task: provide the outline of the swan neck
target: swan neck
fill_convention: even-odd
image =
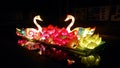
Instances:
[[[69,24],[67,28],[68,32],[72,31],[70,29],[73,25],[75,21],[74,17],[71,17],[71,21],[72,20],[70,24]]]
[[[37,18],[33,18],[35,19],[33,20],[35,25],[37,26],[38,30],[38,31],[42,31],[42,28],[41,27],[37,22],[38,19]]]

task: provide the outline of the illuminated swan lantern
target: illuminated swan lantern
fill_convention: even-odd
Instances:
[[[70,24],[68,25],[66,29],[68,32],[75,31],[75,33],[76,35],[84,37],[88,34],[88,35],[92,35],[94,32],[96,28],[96,27],[91,28],[89,27],[85,28],[81,27],[77,27],[72,30],[70,30],[73,25],[74,25],[75,21],[75,17],[71,15],[67,15],[67,18],[63,21],[67,21],[71,19],[72,20]]]
[[[90,28],[90,27],[86,27],[85,29],[84,27],[76,27],[76,28],[74,28],[74,29],[70,30],[73,25],[75,21],[75,19],[74,16],[71,15],[67,15],[67,18],[64,20],[67,21],[71,19],[72,20],[71,23],[67,27],[66,29],[68,32],[71,32],[74,31],[75,35],[77,35],[78,38],[77,39],[78,39],[78,46],[79,46],[84,49],[84,48],[93,49],[96,47],[101,44],[101,41],[102,41],[101,37],[99,37],[99,34],[94,34],[96,27]],[[94,34],[94,35],[93,34]],[[92,42],[92,43],[91,43]]]
[[[38,15],[34,17],[33,21],[34,23],[37,27],[37,29],[33,28],[27,28],[25,29],[26,33],[26,37],[31,38],[29,39],[34,39],[34,38],[38,40],[39,39],[40,39],[39,35],[40,37],[40,33],[42,33],[42,28],[37,22],[37,20],[42,21],[43,21],[40,16],[41,15]]]

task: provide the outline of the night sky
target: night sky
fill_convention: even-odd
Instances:
[[[24,20],[32,22],[32,18],[34,17],[31,17],[30,18],[30,13],[31,15],[32,16],[33,14],[33,16],[37,14],[41,15],[41,16],[45,21],[47,23],[54,23],[56,25],[60,25],[61,27],[64,25],[61,25],[61,22],[64,22],[64,18],[65,19],[67,14],[73,14],[73,11],[77,8],[81,8],[83,5],[83,7],[87,6],[85,7],[90,6],[97,6],[112,5],[119,4],[120,2],[119,0],[14,0],[16,1],[12,0],[2,0],[4,1],[0,2],[0,10],[1,8],[0,15],[0,20],[3,21],[14,20],[18,21],[16,20],[21,20],[25,19]]]

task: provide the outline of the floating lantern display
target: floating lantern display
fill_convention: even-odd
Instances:
[[[94,34],[96,27],[90,28],[92,27],[83,28],[85,27],[77,27],[72,30],[71,29],[72,26],[74,25],[75,19],[72,15],[67,15],[67,19],[66,17],[65,21],[72,20],[70,24],[65,28],[66,27],[61,28],[57,28],[59,27],[57,26],[50,25],[46,27],[42,27],[38,24],[36,20],[44,21],[40,18],[40,16],[38,15],[34,17],[33,21],[34,23],[37,27],[36,29],[34,28],[16,28],[16,34],[21,38],[19,39],[18,40],[18,44],[23,47],[27,48],[29,50],[37,50],[38,52],[38,54],[47,56],[57,60],[66,60],[68,63],[68,65],[75,63],[75,58],[80,59],[80,62],[86,64],[88,66],[98,65],[100,60],[100,56],[97,54],[96,50],[99,50],[101,45],[105,43],[99,35],[100,34]]]

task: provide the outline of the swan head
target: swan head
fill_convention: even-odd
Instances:
[[[40,16],[41,15],[38,15],[33,18],[41,21],[43,21]]]
[[[67,18],[63,21],[67,21],[71,19],[75,19],[74,18],[72,15],[67,15]]]

